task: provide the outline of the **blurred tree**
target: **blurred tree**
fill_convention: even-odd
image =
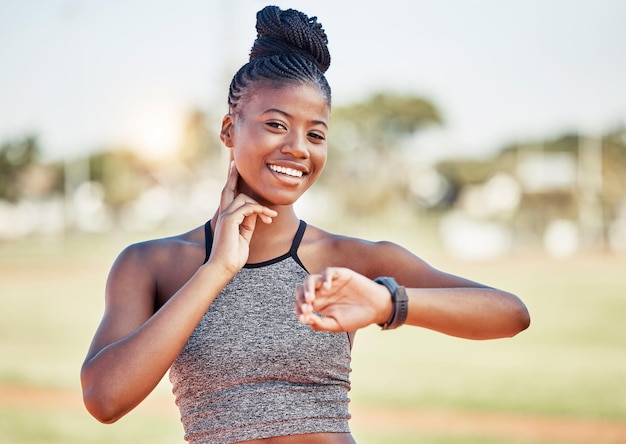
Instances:
[[[35,136],[30,135],[23,138],[6,142],[0,146],[0,199],[5,199],[12,202],[17,201],[21,196],[20,177],[30,165],[37,163],[40,153],[40,149],[38,141]]]
[[[460,190],[473,185],[484,185],[495,173],[505,173],[514,178],[522,185],[523,194],[513,222],[517,229],[536,239],[541,239],[548,225],[556,219],[574,220],[582,230],[594,231],[593,242],[599,245],[626,200],[626,129],[619,128],[602,136],[588,136],[572,133],[563,134],[546,140],[536,141],[531,140],[504,147],[491,158],[479,160],[451,159],[438,162],[437,169]],[[525,164],[529,159],[534,168],[527,169]],[[528,183],[531,178],[536,186]]]
[[[485,160],[471,159],[448,159],[440,161],[437,165],[437,169],[441,174],[459,187],[463,187],[468,185],[485,183],[496,171],[502,171],[498,166],[496,161],[489,159]]]
[[[374,150],[384,154],[398,150],[400,142],[405,138],[412,135],[418,130],[428,125],[441,124],[441,117],[436,107],[427,99],[412,95],[387,92],[380,92],[373,95],[364,101],[333,109],[332,116],[333,125],[337,127],[348,124],[352,129],[350,136],[357,138],[359,149]]]
[[[116,212],[124,205],[136,199],[142,191],[154,182],[147,165],[130,149],[118,149],[98,152],[91,155],[89,161],[90,180],[101,183],[105,190],[105,202]]]
[[[407,141],[418,131],[427,126],[441,123],[440,114],[434,104],[424,98],[413,95],[388,92],[378,92],[360,102],[333,108],[331,118],[331,128],[329,136],[329,162],[321,182],[333,191],[345,210],[351,213],[366,214],[383,209],[407,198],[408,176],[406,157]]]
[[[219,161],[222,154],[222,146],[217,132],[213,130],[213,119],[200,109],[193,109],[188,114],[182,138],[181,145],[178,152],[178,156],[182,163],[188,167],[193,168],[204,162],[215,162]]]
[[[602,141],[602,199],[607,217],[612,218],[616,215],[619,205],[626,200],[626,129],[621,128],[607,134]]]

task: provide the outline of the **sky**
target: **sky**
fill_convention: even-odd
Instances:
[[[327,77],[333,89],[333,105],[338,106],[361,100],[378,90],[420,95],[432,101],[442,113],[444,125],[417,138],[418,148],[426,157],[485,156],[510,143],[532,139],[551,138],[572,130],[595,135],[626,124],[626,2],[621,0],[389,0],[383,1],[275,0],[269,4],[298,9],[319,19],[328,34],[332,61]],[[30,0],[26,2],[0,0],[0,143],[36,133],[47,158],[68,158],[112,146],[128,145],[153,156],[166,156],[178,142],[186,114],[195,107],[218,117],[224,115],[228,83],[238,67],[245,63],[255,35],[255,13],[269,2],[254,0],[211,1],[207,0]]]

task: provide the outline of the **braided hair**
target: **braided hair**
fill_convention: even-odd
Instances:
[[[241,101],[251,93],[251,86],[258,82],[267,82],[278,87],[286,83],[316,85],[329,105],[331,101],[331,89],[324,75],[330,64],[330,56],[326,34],[316,17],[310,17],[294,9],[282,10],[276,6],[267,6],[257,13],[257,36],[250,53],[249,62],[242,66],[231,81],[228,98],[229,112],[236,112]]]

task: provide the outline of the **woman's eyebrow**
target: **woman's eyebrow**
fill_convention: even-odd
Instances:
[[[283,110],[275,108],[269,108],[263,112],[263,114],[272,113],[278,113],[286,117],[287,118],[292,118],[293,116],[287,112]],[[321,120],[311,120],[310,122],[314,124],[318,124],[323,126],[328,129],[328,125],[325,121]]]

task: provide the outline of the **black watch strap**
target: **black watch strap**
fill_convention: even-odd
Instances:
[[[373,281],[384,286],[390,291],[393,306],[391,315],[386,323],[378,325],[384,330],[394,329],[404,324],[407,318],[408,312],[408,298],[405,287],[399,286],[393,277],[378,277]]]

